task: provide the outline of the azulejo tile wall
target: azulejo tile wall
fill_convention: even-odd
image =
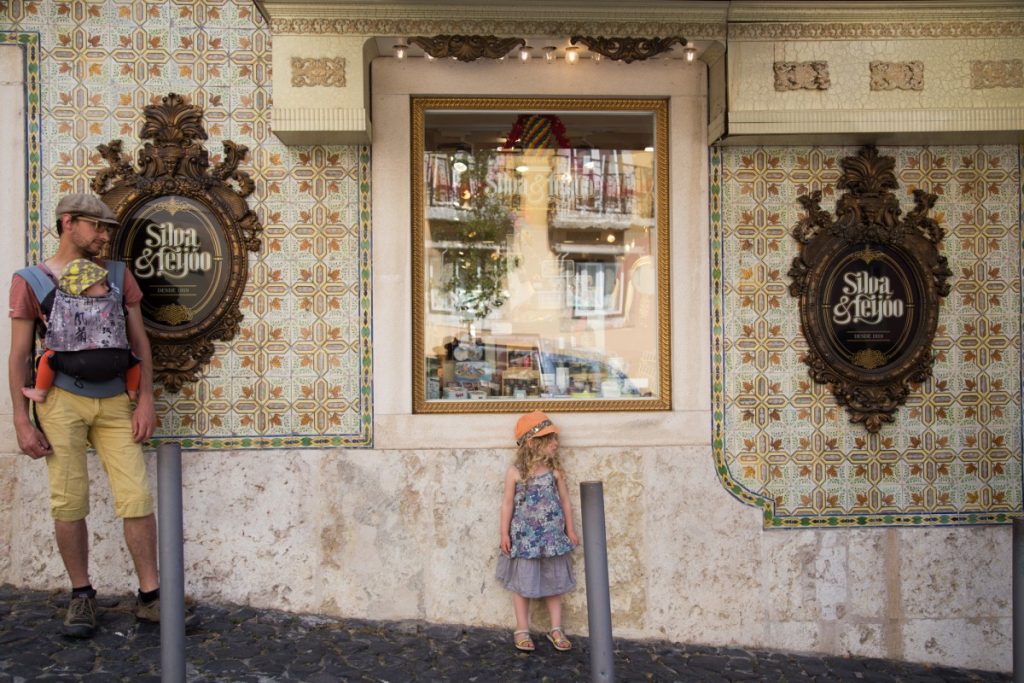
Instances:
[[[251,157],[241,166],[257,183],[249,200],[264,225],[262,250],[249,258],[250,274],[241,307],[244,317],[240,334],[230,342],[218,343],[214,361],[200,381],[175,395],[157,388],[158,439],[177,439],[186,448],[221,449],[350,446],[372,446],[369,149],[365,147],[285,147],[271,132],[271,34],[249,0],[121,0],[3,1],[2,42],[25,45],[31,76],[37,74],[40,135],[34,214],[29,224],[29,261],[55,248],[51,214],[61,193],[89,190],[90,179],[105,166],[96,146],[121,138],[129,156],[135,159],[143,107],[174,91],[203,109],[212,164],[220,158],[224,139],[248,146]]]
[[[819,188],[824,193],[822,208],[833,212],[841,158],[857,153],[853,147],[742,147],[714,149],[712,168],[712,240],[714,367],[714,445],[717,468],[723,484],[738,498],[763,509],[765,527],[999,523],[1021,512],[1021,149],[1014,146],[950,146],[946,147],[881,147],[880,153],[895,157],[904,212],[912,208],[911,191],[917,187],[939,195],[933,214],[948,233],[941,247],[953,272],[951,294],[941,302],[933,378],[915,390],[891,423],[875,435],[852,423],[826,387],[813,383],[801,358],[807,347],[800,328],[797,300],[789,295],[787,273],[799,247],[789,232],[801,216],[796,197]]]

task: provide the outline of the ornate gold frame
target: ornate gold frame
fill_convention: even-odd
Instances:
[[[411,176],[412,301],[413,305],[412,376],[413,412],[429,414],[476,413],[511,413],[538,410],[553,412],[663,411],[671,409],[670,277],[669,154],[668,99],[481,98],[415,96],[411,98],[410,162]],[[504,110],[536,112],[553,111],[650,111],[655,122],[656,204],[658,320],[658,397],[649,399],[519,400],[497,401],[427,401],[425,388],[424,299],[424,193],[423,189],[424,115],[429,110]]]
[[[152,347],[154,381],[164,384],[168,391],[175,393],[186,383],[196,381],[214,354],[214,341],[228,341],[238,334],[242,314],[239,307],[248,272],[248,251],[259,251],[262,224],[245,199],[254,191],[254,183],[247,173],[237,168],[249,150],[231,141],[224,141],[224,159],[211,169],[207,151],[200,142],[208,138],[202,122],[202,109],[187,102],[180,96],[170,92],[160,103],[144,107],[146,120],[139,137],[150,140],[138,152],[139,171],[135,169],[118,139],[97,148],[109,167],[98,172],[92,182],[92,188],[118,216],[122,224],[148,201],[163,197],[185,197],[196,201],[212,214],[221,229],[228,248],[227,285],[223,298],[208,315],[176,330],[153,329],[147,320],[147,331]],[[123,231],[116,231],[108,248],[117,259]]]

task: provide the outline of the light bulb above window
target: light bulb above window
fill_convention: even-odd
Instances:
[[[543,48],[545,52],[545,61],[550,64],[555,62],[556,58],[556,46],[547,46]]]
[[[519,59],[521,63],[525,63],[531,60],[532,47],[526,45],[519,47]]]
[[[688,41],[684,49],[685,58],[688,63],[692,63],[696,57],[697,51],[693,43]]]
[[[401,60],[406,58],[407,54],[408,47],[405,43],[400,43],[393,46],[395,58]]]
[[[568,64],[573,65],[577,64],[579,60],[579,48],[574,46],[565,48],[565,59]]]

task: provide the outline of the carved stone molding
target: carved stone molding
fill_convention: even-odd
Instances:
[[[572,36],[570,41],[573,46],[580,42],[591,51],[602,55],[612,60],[628,63],[646,60],[671,50],[674,45],[687,43],[686,38],[679,36],[660,38],[662,37],[645,38],[590,36]]]
[[[729,23],[728,28],[729,39],[776,40],[790,39],[799,40],[845,40],[890,39],[983,38],[1008,38],[1024,36],[1024,21],[957,21],[901,22],[761,23]]]
[[[368,17],[362,10],[358,16],[326,17],[275,17],[270,20],[272,34],[305,35],[437,35],[458,33],[466,35],[506,35],[541,36],[551,34],[555,26],[561,35],[686,35],[692,39],[709,40],[724,40],[726,36],[726,24],[722,21],[686,21],[667,14],[660,20],[647,16],[641,21],[635,15],[624,21],[606,20],[581,20],[578,15],[564,14],[553,15],[550,19],[533,18],[529,19],[462,18],[458,20],[409,17],[399,18],[388,16]]]
[[[824,61],[811,61],[809,62],[774,62],[773,66],[775,78],[774,86],[776,91],[813,90],[828,90],[830,86],[828,63]]]
[[[97,148],[109,166],[96,174],[91,187],[116,212],[121,227],[113,233],[108,249],[112,258],[128,261],[144,293],[143,318],[152,348],[154,381],[163,383],[170,392],[178,392],[184,383],[196,381],[214,354],[214,341],[228,341],[237,335],[242,317],[239,306],[248,271],[247,251],[259,251],[262,226],[246,200],[256,185],[247,173],[237,168],[249,150],[231,141],[224,141],[224,160],[212,167],[202,141],[207,139],[201,109],[172,93],[144,109],[145,121],[139,137],[147,141],[138,152],[138,171],[123,151],[120,139]]]
[[[914,90],[919,91],[924,89],[924,66],[921,61],[895,62],[871,61],[870,66],[870,90],[875,91],[900,90]]]
[[[1009,60],[971,60],[971,89],[1008,88],[1024,88],[1024,60],[1017,59]]]
[[[463,62],[471,62],[481,58],[494,59],[500,59],[505,57],[514,49],[526,44],[525,39],[512,37],[506,38],[499,38],[493,35],[438,35],[433,37],[419,36],[409,37],[409,42],[420,47],[430,56],[436,58],[446,58],[450,57]]]
[[[915,208],[902,217],[896,191],[895,158],[879,155],[875,147],[865,147],[856,155],[841,160],[842,174],[835,187],[846,191],[836,202],[836,217],[820,208],[821,190],[797,198],[807,213],[791,231],[800,246],[800,254],[792,261],[790,295],[799,298],[801,325],[809,350],[803,359],[813,380],[829,386],[839,404],[846,406],[853,423],[862,423],[869,432],[878,432],[883,424],[894,421],[894,412],[905,402],[912,387],[930,379],[934,358],[931,348],[937,328],[940,298],[948,295],[950,271],[945,257],[938,250],[945,232],[928,213],[938,197],[916,188],[913,192]]]
[[[335,87],[346,87],[346,61],[344,57],[322,58],[291,57],[291,86],[296,87],[310,87],[314,86]]]

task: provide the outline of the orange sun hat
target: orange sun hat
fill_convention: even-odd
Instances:
[[[515,435],[517,446],[521,446],[532,438],[560,432],[559,428],[555,425],[546,414],[540,411],[533,411],[522,416],[518,419],[515,429]]]

